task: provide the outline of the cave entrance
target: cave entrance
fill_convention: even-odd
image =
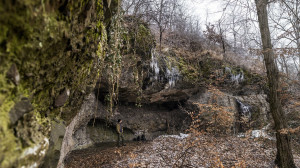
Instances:
[[[106,120],[97,118],[95,119],[91,119],[88,123],[86,129],[86,130],[87,135],[89,138],[95,145],[103,143],[116,142],[117,140],[117,134],[116,127],[115,123],[107,122]],[[124,133],[123,133],[125,142],[126,141],[129,141],[133,139],[134,137],[134,133],[132,130],[125,127],[123,129]]]

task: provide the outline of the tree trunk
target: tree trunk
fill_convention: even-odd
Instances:
[[[285,134],[280,133],[281,130],[287,128],[287,124],[284,113],[282,109],[280,98],[279,84],[279,74],[277,66],[275,62],[274,55],[272,47],[269,28],[268,21],[267,6],[268,0],[255,0],[261,36],[263,47],[264,62],[267,70],[267,74],[270,93],[269,92],[270,109],[275,125],[277,145],[277,154],[275,162],[280,168],[296,168],[294,163],[293,158],[290,141],[290,137],[289,133]]]
[[[160,26],[159,39],[160,47],[160,51],[161,53],[162,43],[162,34],[163,32],[161,27]]]
[[[293,24],[294,27],[294,31],[296,39],[297,49],[297,54],[300,62],[300,24],[298,19],[296,17],[295,19],[295,24]],[[300,69],[300,66],[299,67]]]
[[[283,54],[282,58],[284,65],[287,77],[289,77],[289,73],[287,61],[284,55]]]
[[[223,37],[223,32],[221,28],[221,22],[219,22],[219,32],[221,40],[224,57],[224,60],[226,60],[226,54],[225,41]]]
[[[299,67],[296,68],[299,69],[300,69],[300,33],[299,34],[298,32],[294,32],[296,33],[297,42],[296,40],[297,46],[297,51],[296,51],[298,56],[299,62]],[[300,29],[299,27],[299,31],[300,32]],[[300,71],[297,72],[300,73]]]
[[[162,36],[163,31],[162,24],[163,24],[162,21],[163,10],[163,6],[164,0],[160,0],[160,7],[159,11],[160,9],[159,14],[159,34],[160,32],[159,36],[160,48],[160,52],[161,54]]]

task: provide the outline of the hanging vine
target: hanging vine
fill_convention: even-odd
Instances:
[[[133,56],[134,62],[135,64],[133,74],[134,72],[134,81],[137,88],[137,93],[136,104],[134,104],[138,107],[140,107],[142,106],[141,101],[142,101],[142,97],[143,89],[142,91],[143,77],[143,70],[141,70],[141,74],[139,74],[138,65],[138,58],[136,54],[136,48],[137,38],[139,35],[139,24],[135,24],[134,31],[134,35],[133,52]]]
[[[154,38],[152,38],[152,35],[150,30],[147,25],[140,17],[136,16],[131,16],[127,17],[127,22],[129,34],[129,39],[128,39],[131,43],[130,50],[129,48],[129,53],[131,56],[132,61],[133,65],[133,74],[134,78],[135,90],[137,91],[135,104],[137,107],[141,107],[142,105],[143,89],[144,72],[142,67],[146,60],[149,60],[151,57],[151,50],[154,46]]]
[[[101,10],[103,5],[103,1],[97,1],[97,8],[99,20],[97,23],[95,31],[96,30],[101,30],[100,33],[88,32],[87,34],[91,36],[92,36],[92,38],[98,39],[100,36],[100,40],[97,47],[96,56],[97,56],[96,63],[96,67],[97,71],[96,80],[98,80],[98,84],[97,88],[96,99],[98,102],[99,94],[100,86],[103,73],[103,71],[105,63],[105,57],[106,53],[105,52],[105,48],[107,48],[106,42],[107,40],[107,34],[102,19],[101,21],[101,16],[103,16],[103,10]],[[93,127],[94,127],[98,110],[98,103],[96,105],[96,109],[94,114]]]
[[[112,21],[110,26],[110,30],[111,30],[108,35],[110,37],[108,43],[108,44],[105,61],[106,65],[105,64],[105,69],[108,76],[109,92],[107,96],[106,94],[105,100],[107,103],[107,111],[110,113],[106,116],[108,120],[113,114],[113,109],[115,104],[119,104],[118,103],[119,81],[121,76],[122,60],[122,56],[120,51],[122,46],[121,39],[121,33],[123,30],[121,26],[122,19],[120,11],[120,0],[117,1],[118,4],[117,11],[116,15],[113,16]]]

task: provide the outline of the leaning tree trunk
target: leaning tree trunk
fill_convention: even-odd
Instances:
[[[285,134],[281,133],[281,130],[287,129],[287,124],[284,113],[282,109],[280,98],[279,84],[279,74],[277,66],[274,59],[274,53],[272,49],[271,39],[270,34],[268,22],[267,6],[268,0],[255,0],[256,5],[259,24],[263,48],[263,52],[265,65],[267,70],[267,74],[270,93],[269,94],[270,106],[270,110],[272,114],[275,125],[277,145],[277,154],[275,162],[281,168],[296,168],[295,164],[294,164],[292,152],[291,148],[290,137],[289,133]]]

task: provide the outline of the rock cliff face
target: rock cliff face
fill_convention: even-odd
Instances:
[[[60,156],[60,163],[63,163],[64,158],[67,154],[70,151],[105,142],[116,142],[117,136],[115,129],[116,122],[120,117],[123,121],[125,140],[132,140],[137,139],[143,135],[150,140],[162,134],[177,134],[185,131],[188,127],[191,121],[187,111],[199,111],[199,107],[194,104],[211,104],[213,93],[207,87],[209,82],[214,81],[208,78],[206,73],[210,73],[223,81],[214,84],[222,90],[221,95],[217,97],[216,101],[218,105],[228,108],[234,119],[231,124],[230,129],[232,134],[243,132],[250,128],[255,129],[261,129],[267,125],[269,118],[269,110],[265,95],[262,90],[261,77],[253,75],[240,68],[230,68],[222,64],[210,65],[208,60],[213,61],[218,61],[211,58],[205,58],[208,64],[200,63],[203,65],[197,70],[199,71],[197,80],[203,80],[202,84],[197,84],[192,77],[188,77],[184,74],[183,69],[185,65],[178,66],[175,61],[172,65],[167,66],[168,60],[173,58],[168,57],[164,54],[158,55],[151,55],[152,58],[147,60],[140,59],[141,63],[137,64],[129,60],[130,55],[124,56],[123,63],[125,65],[122,70],[119,92],[119,100],[111,114],[108,110],[105,98],[109,91],[107,80],[104,78],[99,82],[94,91],[85,102],[82,106],[82,112],[78,114],[67,128],[66,134],[63,141],[63,152]],[[212,119],[208,111],[200,116],[203,123],[208,122]],[[142,79],[142,86],[134,80],[137,73]],[[246,118],[246,121],[240,122],[241,118]],[[139,72],[135,73],[136,68]],[[142,91],[141,96],[138,92]],[[77,126],[73,125],[77,122]]]
[[[63,136],[63,139],[61,144],[59,161],[57,167],[63,167],[63,159],[65,158],[66,154],[72,150],[77,149],[81,147],[87,147],[91,145],[91,142],[88,137],[85,136],[86,135],[85,130],[82,130],[82,126],[86,125],[93,116],[93,114],[95,110],[96,104],[95,97],[92,93],[91,95],[87,96],[80,110],[77,114],[72,120],[70,124],[65,128],[65,132]],[[48,167],[49,164],[45,164],[45,167]],[[78,135],[78,131],[80,135],[79,137]],[[58,144],[53,144],[56,145]]]
[[[56,167],[60,151],[60,147],[69,124],[79,111],[85,96],[92,92],[97,80],[100,65],[97,61],[103,57],[106,50],[108,36],[112,19],[118,5],[118,1],[87,0],[75,1],[63,0],[59,1],[43,0],[13,1],[5,0],[0,2],[0,118],[0,167],[39,167],[44,162],[44,167]]]
[[[218,105],[227,109],[231,112],[234,118],[231,127],[233,135],[242,132],[244,132],[249,129],[261,129],[270,123],[270,119],[269,106],[266,100],[267,96],[263,94],[256,94],[239,96],[235,96],[229,93],[223,93],[216,100]],[[187,103],[187,108],[191,111],[199,111],[198,106],[194,105],[199,103],[202,104],[211,104],[212,97],[212,93],[208,91],[205,91],[194,96],[189,99]],[[208,112],[204,112],[201,116],[204,123],[211,121],[211,117],[209,110]],[[242,117],[244,119],[242,122]]]

